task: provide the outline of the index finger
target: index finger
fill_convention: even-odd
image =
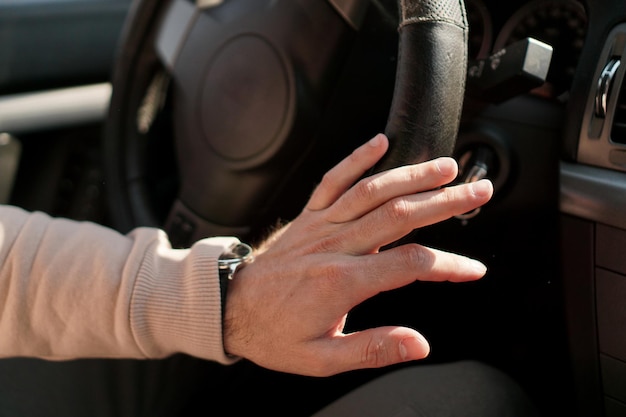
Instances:
[[[326,209],[331,205],[357,181],[362,176],[380,160],[387,150],[389,145],[387,137],[383,134],[378,134],[365,144],[360,146],[338,164],[325,174],[321,182],[314,191],[305,208],[312,211],[316,211]]]

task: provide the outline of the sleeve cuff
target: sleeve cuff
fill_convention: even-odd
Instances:
[[[194,356],[227,364],[235,362],[238,358],[230,356],[224,351],[223,334],[222,301],[217,262],[220,255],[238,239],[231,237],[209,238],[197,242],[190,249],[180,250],[171,249],[164,234],[148,250],[138,274],[131,300],[130,316],[131,326],[140,349],[150,358],[164,357],[176,353],[184,353]]]

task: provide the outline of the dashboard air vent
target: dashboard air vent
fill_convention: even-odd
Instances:
[[[613,120],[611,135],[611,140],[616,143],[626,144],[626,83],[623,83],[618,98],[615,109]]]
[[[620,23],[609,34],[597,60],[597,66],[587,100],[587,104],[580,128],[577,157],[578,162],[585,164],[626,172],[626,23]]]

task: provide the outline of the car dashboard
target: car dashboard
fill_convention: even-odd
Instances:
[[[553,271],[559,276],[570,365],[574,415],[621,416],[626,412],[626,340],[623,332],[626,316],[622,307],[625,293],[623,245],[626,226],[624,191],[626,164],[623,156],[626,151],[625,130],[626,90],[624,60],[626,43],[625,5],[618,2],[589,1],[583,4],[575,1],[534,1],[516,5],[508,3],[499,6],[468,2],[469,22],[478,21],[482,34],[474,40],[470,35],[470,45],[478,53],[493,53],[503,45],[504,39],[515,40],[527,36],[535,37],[553,46],[554,54],[546,84],[530,93],[538,97],[555,112],[538,109],[533,119],[536,124],[543,119],[545,128],[554,120],[552,140],[556,140],[555,154],[558,161],[558,217],[550,220],[557,223],[559,262]],[[527,167],[543,165],[532,154],[546,144],[538,144],[522,160]],[[496,116],[500,121],[515,114],[518,121],[523,119],[520,113],[532,114],[531,105],[520,111],[512,109],[504,117]],[[535,190],[539,192],[540,183],[551,177],[545,172],[535,179]],[[536,267],[543,268],[536,255],[525,258]],[[545,235],[536,234],[534,244],[538,246]],[[526,216],[527,211],[519,216],[509,216],[511,222]],[[527,142],[533,139],[519,137],[515,142]],[[549,228],[543,227],[535,232],[545,232]],[[514,234],[508,239],[518,239]],[[498,106],[513,105],[509,102]]]

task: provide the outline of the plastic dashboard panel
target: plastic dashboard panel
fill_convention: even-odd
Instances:
[[[615,101],[624,75],[625,55],[615,49],[615,35],[626,19],[626,4],[620,0],[600,1],[589,0],[588,7],[591,18],[586,46],[572,91],[568,109],[568,120],[565,127],[563,149],[564,160],[560,167],[561,263],[572,366],[576,386],[578,415],[591,415],[612,417],[626,415],[626,310],[623,306],[626,298],[626,271],[623,250],[626,238],[626,165],[615,164],[614,152],[623,152],[624,145],[612,142],[609,134],[611,121],[615,111]],[[601,132],[593,124],[598,122],[594,107],[594,101],[601,84],[601,74],[611,57],[621,55],[621,65],[608,96],[608,112]]]

